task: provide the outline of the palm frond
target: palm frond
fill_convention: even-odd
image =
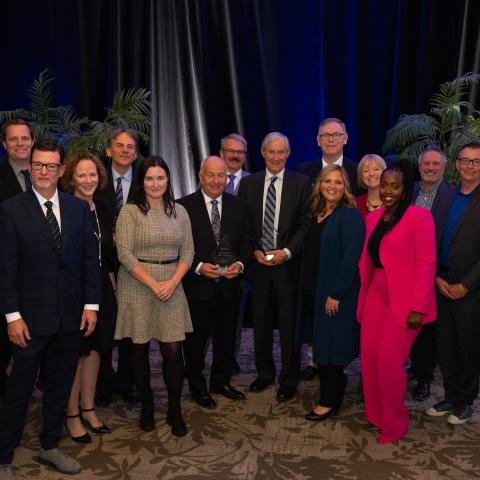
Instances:
[[[55,78],[48,68],[45,68],[34,81],[32,85],[29,89],[27,95],[30,100],[31,106],[31,112],[39,119],[47,123],[48,121],[48,112],[51,107],[52,109],[53,101],[53,92],[52,83]]]
[[[6,111],[0,111],[0,123],[3,123],[10,120],[18,119],[22,119],[27,121],[31,121],[32,117],[31,113],[27,110],[19,108],[19,109],[10,110]]]

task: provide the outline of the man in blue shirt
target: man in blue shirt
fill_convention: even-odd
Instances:
[[[436,226],[438,270],[436,281],[437,291],[437,343],[438,359],[444,382],[445,399],[426,410],[429,416],[448,416],[447,421],[453,425],[466,423],[475,413],[473,403],[478,394],[480,369],[480,197],[480,142],[472,142],[461,148],[456,163],[460,178],[460,184],[446,195],[441,207],[442,217]]]

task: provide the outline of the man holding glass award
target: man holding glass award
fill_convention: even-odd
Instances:
[[[224,192],[228,180],[225,160],[212,155],[202,161],[199,176],[201,189],[177,201],[187,209],[191,222],[195,253],[191,268],[182,281],[189,305],[194,331],[186,334],[184,346],[187,377],[191,394],[196,403],[205,408],[215,408],[216,404],[210,393],[222,395],[228,399],[237,400],[245,399],[245,395],[230,384],[235,350],[235,332],[241,293],[239,276],[252,258],[252,246],[249,223],[245,206],[242,200]],[[206,380],[200,367],[204,364],[205,346],[210,333],[212,337],[213,358],[208,392]]]

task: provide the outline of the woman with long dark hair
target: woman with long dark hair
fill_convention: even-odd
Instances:
[[[172,434],[183,437],[187,431],[181,412],[180,400],[184,374],[184,365],[182,353],[182,342],[185,338],[185,332],[193,331],[187,301],[180,281],[189,269],[193,258],[193,243],[189,217],[183,207],[175,204],[171,184],[169,167],[161,157],[151,156],[143,161],[138,172],[136,194],[133,202],[124,206],[118,217],[116,227],[116,245],[121,266],[118,277],[118,313],[115,339],[132,338],[134,378],[142,400],[140,427],[143,431],[152,431],[155,427],[153,394],[150,384],[149,348],[151,338],[158,339],[163,360],[162,369],[168,393],[167,423],[171,426]]]
[[[394,166],[383,171],[380,182],[380,197],[384,206],[366,216],[366,239],[359,264],[361,283],[357,312],[357,317],[361,325],[361,359],[366,419],[380,430],[378,443],[387,443],[399,440],[407,433],[409,420],[408,411],[404,404],[407,381],[407,374],[404,367],[409,355],[410,348],[422,325],[435,319],[436,309],[434,286],[436,254],[433,218],[428,210],[411,205],[413,182],[406,167]]]

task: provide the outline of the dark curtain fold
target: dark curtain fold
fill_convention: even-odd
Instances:
[[[327,116],[338,116],[346,121],[349,132],[348,155],[357,161],[366,152],[379,152],[387,129],[391,127],[401,113],[417,113],[427,110],[429,98],[439,83],[480,67],[480,2],[473,0],[444,1],[428,0],[341,0],[337,1],[249,0],[44,0],[36,2],[6,2],[2,7],[2,28],[0,42],[4,60],[0,84],[0,110],[26,105],[25,92],[38,72],[48,65],[55,73],[57,103],[72,103],[79,113],[96,119],[104,117],[104,107],[110,103],[115,89],[139,86],[152,90],[152,142],[142,150],[163,155],[172,168],[175,192],[179,196],[192,191],[196,184],[196,171],[202,158],[218,152],[220,137],[236,130],[249,140],[249,164],[252,171],[263,167],[259,149],[263,135],[277,129],[289,136],[292,144],[291,165],[319,157],[315,136],[319,121]],[[470,100],[478,101],[477,89],[471,89]]]

